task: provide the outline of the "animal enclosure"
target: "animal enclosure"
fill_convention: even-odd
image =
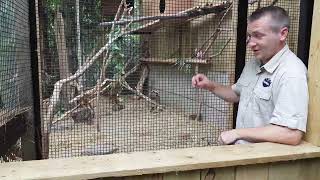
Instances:
[[[236,30],[236,11],[237,5],[230,1],[216,1],[210,2],[190,0],[170,1],[104,1],[71,1],[65,0],[55,4],[48,0],[39,5],[39,17],[38,21],[40,50],[39,54],[41,77],[40,81],[42,97],[41,119],[44,125],[42,129],[44,154],[51,158],[114,153],[218,145],[217,139],[220,132],[232,128],[233,112],[232,105],[224,102],[208,92],[191,87],[191,77],[197,73],[204,73],[222,84],[230,84],[234,82],[234,77]]]
[[[118,179],[124,180],[141,179],[160,180],[184,179],[193,180],[252,180],[260,179],[275,180],[311,180],[320,179],[320,141],[319,106],[320,98],[319,43],[320,0],[311,1],[267,0],[232,1],[232,6],[219,27],[222,31],[207,52],[217,57],[210,59],[198,48],[213,34],[202,29],[210,24],[214,32],[220,23],[215,18],[222,18],[227,9],[213,13],[206,14],[213,4],[197,1],[190,2],[175,1],[126,1],[130,8],[126,12],[135,18],[116,18],[117,26],[110,27],[120,4],[117,0],[100,1],[32,0],[0,0],[0,7],[0,133],[0,179]],[[296,147],[274,143],[261,143],[212,147],[192,147],[216,145],[216,137],[221,129],[232,127],[232,116],[231,105],[223,103],[211,94],[193,89],[190,85],[190,77],[197,72],[206,73],[211,78],[226,84],[232,84],[240,74],[245,61],[251,58],[252,54],[245,50],[246,17],[255,9],[272,4],[279,5],[288,11],[292,21],[288,45],[302,60],[308,67],[308,82],[310,98],[307,132],[302,143]],[[109,45],[110,53],[105,48],[89,67],[85,66],[108,41],[110,31],[113,38],[128,30],[144,27],[132,34],[125,34]],[[109,155],[84,157],[62,158],[56,157],[81,156],[114,153]],[[53,159],[3,163],[1,162],[48,158]],[[100,80],[103,64],[106,64],[104,81]],[[81,55],[84,66],[78,65],[78,59]],[[182,12],[192,13],[191,19]],[[193,13],[193,8],[198,9],[201,13]],[[196,26],[195,22],[199,22],[202,26]],[[79,9],[79,22],[76,14]],[[42,124],[42,131],[37,130]],[[109,58],[118,60],[113,62]],[[41,136],[43,141],[39,142]]]
[[[233,105],[225,102],[209,92],[193,88],[191,84],[191,77],[198,73],[204,73],[211,79],[226,85],[232,85],[243,69],[238,66],[242,59],[238,52],[241,48],[248,61],[253,56],[241,46],[241,38],[237,37],[240,18],[238,14],[239,1],[174,0],[124,0],[98,0],[94,1],[78,0],[35,0],[36,11],[34,12],[36,19],[30,19],[27,15],[30,4],[22,0],[1,2],[1,60],[0,104],[1,114],[2,141],[5,145],[2,155],[14,144],[13,151],[21,151],[21,146],[41,146],[41,151],[44,158],[53,158],[154,150],[210,146],[219,145],[217,139],[220,133],[233,127],[234,111]],[[291,30],[288,44],[293,51],[297,53],[299,25],[299,1],[253,1],[248,3],[248,14],[259,7],[275,4],[285,8],[291,17]],[[38,62],[34,60],[30,50],[36,52]],[[28,43],[32,32],[36,33],[35,37],[31,36],[35,41]],[[41,116],[33,117],[38,110]],[[36,29],[29,29],[33,23]],[[37,103],[40,98],[40,110]],[[41,138],[41,142],[34,142]],[[37,131],[39,125],[41,130]],[[6,154],[11,157],[11,153]]]

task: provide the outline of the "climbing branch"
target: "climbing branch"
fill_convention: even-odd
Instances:
[[[203,59],[207,53],[207,52],[213,44],[219,35],[221,31],[221,28],[220,28],[226,16],[232,7],[232,5],[231,3],[229,7],[228,7],[219,21],[218,25],[216,29],[210,36],[202,45],[200,49],[197,50],[196,54],[197,58]],[[206,45],[207,44],[209,45]]]
[[[122,82],[122,86],[129,90],[130,91],[134,93],[138,96],[142,97],[144,99],[148,102],[152,104],[157,106],[158,108],[162,109],[162,106],[148,97],[146,96],[142,93],[136,90],[135,90],[132,88],[130,86],[127,82],[123,80]]]
[[[222,53],[231,40],[231,38],[229,38],[227,42],[223,45],[222,49],[219,49],[221,50],[217,53],[209,57],[211,58],[216,57],[222,54]]]
[[[133,23],[145,21],[156,20],[165,20],[182,19],[186,19],[193,18],[210,14],[213,14],[211,13],[217,14],[227,9],[231,3],[229,2],[223,2],[223,3],[215,5],[216,4],[206,4],[203,6],[197,6],[175,14],[164,15],[154,16],[147,16],[136,18],[132,18],[118,21],[110,22],[104,22],[100,23],[100,27],[101,26],[124,25],[129,23]]]

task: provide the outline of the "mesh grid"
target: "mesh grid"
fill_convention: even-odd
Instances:
[[[1,152],[3,152],[3,148],[9,146],[10,141],[15,137],[7,137],[10,133],[14,135],[19,133],[19,128],[16,126],[14,130],[11,124],[19,124],[23,126],[25,122],[23,118],[17,118],[18,116],[26,113],[27,112],[32,112],[32,106],[33,104],[32,93],[31,63],[30,59],[29,32],[29,6],[28,1],[24,0],[15,1],[13,0],[1,0],[0,5],[0,114]],[[20,138],[14,147],[10,147],[7,153],[1,157],[1,161],[18,160],[22,158],[15,156],[20,153],[21,145],[21,140]],[[27,128],[32,129],[32,121],[26,123]]]
[[[44,157],[52,158],[165,149],[218,145],[217,138],[221,132],[232,128],[233,106],[221,100],[209,92],[192,88],[191,83],[192,76],[197,73],[205,73],[210,79],[226,85],[234,84],[238,1],[202,0],[98,0],[94,1],[80,0],[39,0],[37,5],[38,11],[38,56],[40,69],[41,103],[41,117]],[[33,105],[29,38],[28,1],[1,0],[0,11],[0,113],[0,123],[3,128],[13,118],[25,112],[32,112]],[[289,47],[296,53],[299,31],[300,1],[288,1],[282,0],[274,1],[263,0],[259,1],[250,1],[248,14],[257,8],[275,3],[288,11],[291,18],[291,26],[288,42]],[[115,18],[121,2],[127,3],[120,10]],[[248,49],[246,60],[253,57]],[[27,120],[27,126],[32,130],[33,124]],[[112,27],[113,19],[117,19],[117,23]],[[22,147],[18,139],[18,148]]]
[[[6,123],[6,117],[15,117],[13,116],[20,113],[27,107],[31,105],[32,99],[29,95],[32,93],[31,88],[30,57],[29,43],[28,45],[29,40],[28,19],[24,18],[28,16],[28,3],[24,1],[20,3],[13,1],[1,1],[0,28],[1,33],[0,36],[0,44],[1,50],[0,58],[1,65],[0,76],[1,88],[0,86],[1,100],[0,98],[1,118],[0,123],[1,125]]]
[[[49,148],[45,152],[51,158],[139,151],[218,145],[217,138],[221,131],[232,128],[232,105],[224,102],[208,92],[191,88],[191,78],[196,73],[204,73],[210,78],[224,84],[232,84],[234,74],[237,14],[237,2],[227,3],[220,1],[194,1],[190,0],[170,1],[126,1],[126,5],[120,12],[117,24],[113,28],[111,23],[114,19],[121,1],[79,1],[79,20],[77,24],[77,2],[65,0],[54,5],[49,0],[39,3],[39,22],[41,42],[43,46],[41,51],[42,79],[41,83],[42,91],[42,114],[44,140]],[[78,74],[82,74],[59,88],[58,84],[63,80]],[[78,69],[85,69],[83,74]],[[100,54],[102,46],[106,47]]]

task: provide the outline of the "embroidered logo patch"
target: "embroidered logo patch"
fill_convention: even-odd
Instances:
[[[269,87],[271,84],[271,79],[267,78],[266,77],[262,83],[263,87]]]

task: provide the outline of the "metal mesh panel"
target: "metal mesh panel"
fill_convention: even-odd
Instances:
[[[41,52],[42,88],[42,114],[44,141],[44,152],[50,158],[138,151],[193,147],[198,146],[218,145],[217,138],[221,131],[232,128],[232,105],[224,102],[209,92],[192,88],[191,79],[195,73],[205,73],[210,78],[224,84],[232,84],[234,74],[237,14],[237,2],[181,0],[177,1],[126,1],[126,5],[118,12],[119,17],[115,17],[121,1],[79,1],[79,12],[77,8],[77,1],[65,0],[55,4],[51,0],[39,1],[39,19]],[[113,19],[117,19],[117,23],[113,26]],[[79,14],[77,23],[77,11]]]
[[[238,1],[175,0],[98,0],[94,1],[80,0],[39,0],[37,5],[38,13],[38,54],[40,70],[41,109],[42,133],[43,141],[42,150],[45,157],[51,158],[139,151],[218,145],[217,139],[221,131],[232,129],[233,111],[232,105],[221,100],[209,92],[192,88],[191,83],[192,76],[197,73],[204,73],[211,79],[226,85],[234,84]],[[0,122],[1,154],[3,147],[16,143],[19,152],[24,141],[13,138],[14,143],[9,142],[7,130],[16,135],[19,128],[33,130],[32,115],[31,116],[33,102],[32,91],[28,12],[29,8],[28,1],[1,0],[0,9]],[[288,44],[293,51],[297,51],[299,15],[300,1],[287,1],[283,0],[273,1],[249,1],[249,14],[256,8],[273,4],[283,7],[288,11],[291,18],[291,26]],[[254,57],[247,50],[247,59]],[[30,133],[27,138],[34,135]]]
[[[4,148],[8,148],[17,140],[15,136],[19,134],[22,135],[20,131],[25,125],[25,117],[19,116],[25,114],[25,112],[32,112],[32,107],[33,103],[32,94],[31,68],[29,38],[29,9],[28,1],[24,0],[15,1],[13,0],[1,0],[0,5],[0,135],[1,143],[0,145],[1,153],[5,152]],[[19,159],[22,157],[16,157],[17,150],[21,148],[21,141],[18,139],[17,146],[11,147],[15,152],[10,152],[10,150],[0,159],[6,161]],[[32,128],[32,125],[28,121],[28,128]]]

